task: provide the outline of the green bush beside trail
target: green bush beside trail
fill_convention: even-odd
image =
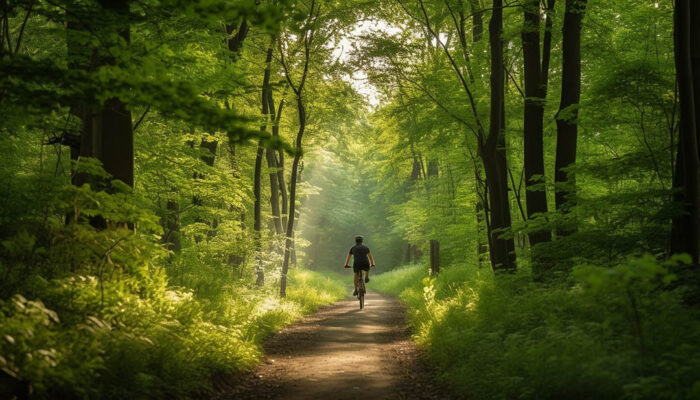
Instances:
[[[520,272],[511,276],[494,276],[490,269],[478,269],[474,266],[456,265],[443,269],[438,278],[430,278],[426,267],[419,265],[407,266],[376,276],[373,284],[378,289],[398,296],[409,306],[409,319],[416,341],[425,348],[430,362],[436,366],[441,380],[449,385],[462,397],[472,399],[660,399],[664,398],[683,399],[700,398],[700,321],[697,310],[686,308],[681,299],[683,287],[673,288],[675,276],[668,270],[672,263],[660,264],[650,256],[631,260],[614,268],[579,266],[573,271],[574,280],[566,284],[545,286],[532,282],[528,273]]]
[[[37,277],[34,288],[40,295],[29,299],[17,294],[7,301],[0,301],[0,370],[30,384],[37,398],[83,398],[98,399],[181,398],[206,393],[210,388],[210,377],[252,367],[261,357],[261,338],[325,304],[331,303],[345,295],[345,287],[337,281],[308,270],[295,269],[291,270],[288,299],[280,300],[274,287],[263,289],[240,286],[221,293],[214,299],[198,299],[189,291],[170,288],[164,284],[164,277],[149,286],[147,295],[138,292],[146,289],[143,283],[125,275],[122,280],[104,282],[104,303],[102,307],[99,280],[93,276],[77,276],[49,281]]]

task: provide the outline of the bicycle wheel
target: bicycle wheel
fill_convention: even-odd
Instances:
[[[360,275],[359,285],[358,292],[358,297],[360,304],[361,311],[364,307],[364,298],[366,291],[366,289],[364,280],[365,276],[365,272],[363,271]]]

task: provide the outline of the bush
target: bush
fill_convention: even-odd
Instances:
[[[229,244],[236,240],[247,243],[239,226],[222,222],[215,236],[206,230],[199,238],[183,235],[184,247],[177,254],[167,251],[162,242],[162,227],[150,204],[113,180],[112,191],[96,190],[88,185],[76,187],[53,177],[52,197],[9,210],[0,224],[0,398],[10,398],[22,391],[31,390],[38,399],[64,399],[185,398],[204,395],[211,388],[211,377],[251,367],[257,363],[262,353],[261,340],[272,332],[325,304],[335,301],[344,295],[344,287],[333,278],[300,269],[289,271],[289,295],[285,300],[277,298],[278,282],[270,278],[266,287],[251,286],[253,256],[232,261],[231,255],[241,250]],[[100,177],[107,176],[97,162],[85,159],[80,166],[82,171]],[[110,221],[108,230],[93,227],[94,218]],[[51,210],[45,217],[29,215],[29,210]],[[280,257],[270,250],[263,258],[273,260]],[[280,267],[270,261],[268,277]]]
[[[62,311],[51,310],[39,299],[29,300],[18,294],[8,301],[0,301],[0,369],[14,378],[31,385],[38,398],[81,398],[102,399],[125,398],[182,398],[209,390],[210,378],[215,374],[228,373],[254,366],[262,355],[261,340],[270,333],[325,304],[335,301],[344,295],[345,290],[339,283],[312,271],[292,270],[290,274],[290,289],[288,299],[281,300],[267,290],[238,289],[219,296],[219,304],[203,303],[190,292],[170,289],[165,285],[151,289],[151,296],[145,297],[124,288],[140,284],[125,276],[121,282],[104,282],[105,303],[99,308],[101,295],[99,281],[93,276],[79,276],[46,282],[44,295]],[[229,318],[219,318],[216,309],[226,308]]]
[[[513,276],[493,276],[490,270],[481,270],[462,265],[445,268],[438,278],[429,278],[425,266],[414,265],[376,276],[376,288],[399,296],[409,306],[411,323],[416,340],[427,349],[429,359],[438,369],[440,378],[464,398],[485,399],[519,398],[526,399],[606,399],[697,398],[700,393],[700,320],[697,310],[684,306],[681,296],[683,288],[668,286],[676,278],[670,271],[678,260],[661,263],[649,256],[630,260],[613,268],[581,266],[574,269],[574,281],[545,287],[532,283],[527,272],[519,272]]]

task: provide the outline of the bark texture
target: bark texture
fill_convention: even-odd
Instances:
[[[578,111],[581,87],[581,48],[580,44],[581,24],[584,14],[587,0],[566,0],[566,4],[562,33],[562,83],[560,107],[556,117],[557,131],[557,136],[555,170],[555,199],[556,209],[561,212],[565,212],[576,203],[576,182],[574,173],[568,173],[565,169],[575,164],[576,160],[578,125]],[[564,236],[570,234],[572,230],[566,227],[557,227],[557,235]]]

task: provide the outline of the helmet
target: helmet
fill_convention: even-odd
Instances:
[[[363,237],[359,235],[355,237],[355,241],[358,242],[362,243],[361,242],[363,241]]]

